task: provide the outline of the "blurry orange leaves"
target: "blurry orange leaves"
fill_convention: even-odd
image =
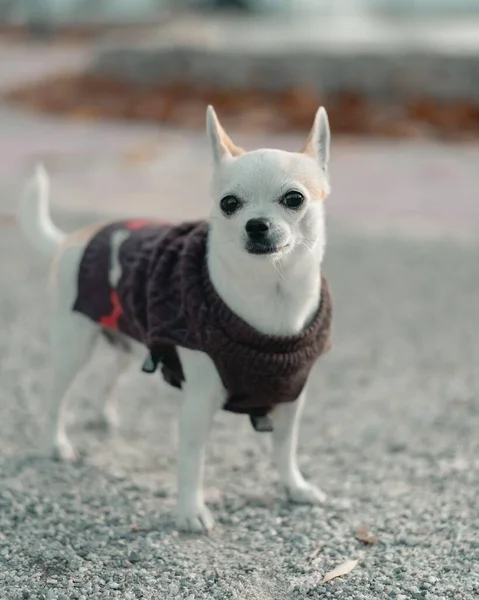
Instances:
[[[401,138],[420,137],[436,137],[446,139],[469,139],[479,137],[479,106],[467,101],[442,103],[426,99],[420,99],[401,103],[375,104],[353,90],[324,96],[308,89],[293,89],[276,92],[269,92],[252,89],[223,89],[190,84],[172,84],[160,87],[140,86],[91,74],[64,74],[9,92],[6,96],[7,100],[37,111],[52,113],[74,119],[120,119],[156,122],[191,128],[203,128],[205,121],[205,106],[213,103],[223,122],[229,126],[251,131],[282,132],[308,129],[315,111],[321,103],[327,108],[333,132],[351,135]]]

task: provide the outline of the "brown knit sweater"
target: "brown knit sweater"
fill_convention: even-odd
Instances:
[[[208,226],[205,222],[188,223],[176,226],[140,221],[123,221],[111,224],[100,230],[87,245],[79,269],[77,298],[73,309],[84,314],[108,330],[123,333],[145,344],[150,352],[150,371],[161,362],[164,377],[170,384],[180,387],[184,377],[176,350],[177,346],[206,352],[213,361],[227,392],[225,410],[253,415],[266,415],[276,404],[297,400],[316,359],[329,349],[332,313],[331,299],[326,279],[322,280],[320,308],[312,324],[302,334],[290,336],[270,336],[258,332],[231,311],[215,291],[209,277],[206,261]],[[111,243],[112,235],[120,230],[128,231],[116,257]],[[112,263],[117,258],[121,267],[121,276],[117,282],[109,283],[109,273]]]

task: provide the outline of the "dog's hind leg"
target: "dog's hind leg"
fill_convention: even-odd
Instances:
[[[99,425],[107,430],[112,431],[116,430],[119,426],[120,422],[118,410],[117,395],[118,390],[122,377],[125,373],[130,363],[130,355],[127,349],[115,347],[115,364],[112,366],[109,380],[105,392],[105,399]]]
[[[275,408],[272,414],[274,426],[273,435],[273,454],[279,473],[280,483],[284,488],[290,501],[305,504],[319,504],[325,502],[327,497],[321,490],[305,480],[297,464],[297,444],[299,423],[305,399],[306,392],[304,391],[295,402],[280,404]]]
[[[81,315],[65,309],[55,313],[52,322],[50,340],[54,371],[54,377],[52,393],[50,400],[48,419],[49,423],[49,444],[53,443],[53,453],[56,458],[65,461],[74,461],[77,457],[77,453],[67,436],[65,418],[65,402],[67,393],[75,378],[90,356],[95,338],[99,331],[97,326]]]

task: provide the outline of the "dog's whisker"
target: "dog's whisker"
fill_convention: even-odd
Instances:
[[[273,266],[276,271],[279,275],[283,281],[287,283],[287,281],[283,273],[279,267],[280,264],[281,266],[281,261],[279,260],[277,261],[273,261]]]
[[[307,250],[310,254],[313,254],[313,248],[309,246],[308,245],[304,239],[303,239],[301,243]]]

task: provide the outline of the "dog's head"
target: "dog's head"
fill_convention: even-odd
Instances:
[[[234,144],[221,125],[211,105],[207,111],[207,129],[212,149],[214,164],[212,189],[214,204],[211,216],[211,226],[217,241],[235,245],[251,255],[280,258],[301,246],[308,250],[318,243],[324,245],[324,226],[323,201],[330,192],[328,171],[330,136],[327,114],[324,108],[319,108],[305,146],[301,152],[290,152],[273,149],[264,149],[246,152]]]

